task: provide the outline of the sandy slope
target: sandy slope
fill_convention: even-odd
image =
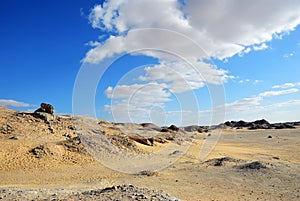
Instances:
[[[114,185],[129,184],[150,189],[161,190],[182,200],[300,200],[300,128],[279,130],[256,130],[252,131],[244,130],[225,129],[217,145],[204,161],[199,160],[199,152],[205,138],[208,138],[206,133],[196,133],[186,154],[173,164],[162,170],[152,174],[128,174],[115,171],[103,165],[89,154],[81,144],[76,143],[76,134],[74,119],[70,117],[59,117],[49,124],[28,114],[18,114],[16,111],[0,108],[0,188],[7,191],[0,191],[0,195],[5,201],[8,189],[13,194],[20,190],[27,190],[28,198],[37,196],[41,197],[55,193],[67,195],[72,192],[81,192],[86,190],[103,188]],[[131,147],[135,147],[131,151],[137,154],[155,152],[172,143],[171,140],[164,144],[156,143],[152,146],[143,145],[133,141]],[[108,122],[103,122],[99,126],[100,130],[105,130],[105,135],[117,135],[122,133],[117,129],[113,132],[111,127],[117,126]],[[262,167],[252,169],[246,165],[257,160]],[[129,129],[128,125],[122,125],[124,130]],[[30,193],[33,188],[35,194]]]

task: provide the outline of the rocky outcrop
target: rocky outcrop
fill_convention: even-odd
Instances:
[[[50,104],[45,103],[41,103],[40,108],[35,111],[36,112],[42,112],[50,114],[54,114],[54,107]]]
[[[189,126],[183,127],[183,130],[187,132],[200,132],[198,133],[208,132],[209,127],[207,126],[203,126],[191,125],[193,126]]]
[[[161,132],[172,132],[173,131],[178,132],[179,130],[179,128],[177,126],[173,125],[172,125],[168,127],[163,126],[165,127],[161,127],[160,133]]]
[[[54,120],[54,107],[50,104],[45,103],[41,103],[40,108],[34,111],[34,116],[38,118],[42,119],[48,122]]]
[[[295,127],[293,123],[274,123],[276,124],[272,124],[272,127],[276,129],[294,129]]]
[[[224,123],[227,127],[235,128],[239,129],[244,128],[246,128],[250,130],[263,129],[294,129],[297,124],[297,122],[292,123],[286,122],[288,123],[276,123],[272,124],[265,120],[266,119],[260,119],[262,120],[258,120],[251,122],[246,122],[241,120],[239,121],[228,121]]]
[[[29,153],[30,153],[35,157],[39,159],[47,155],[46,149],[45,149],[44,145],[39,145],[41,146],[38,146],[30,150]]]
[[[174,131],[178,131],[179,129],[177,126],[173,125],[172,125],[168,127],[168,129]]]
[[[154,144],[154,139],[152,138],[136,137],[130,137],[128,138],[139,143],[149,146],[153,146]]]

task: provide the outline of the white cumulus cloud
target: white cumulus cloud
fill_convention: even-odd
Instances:
[[[300,22],[300,2],[297,0],[288,0],[284,1],[278,0],[268,0],[264,1],[258,0],[248,1],[232,0],[226,1],[212,0],[208,1],[204,0],[186,0],[184,6],[178,0],[155,0],[151,1],[145,0],[108,0],[102,5],[95,6],[90,15],[90,21],[95,28],[116,33],[117,37],[126,37],[126,32],[133,29],[146,28],[159,28],[168,29],[182,33],[191,38],[201,45],[208,55],[221,59],[227,58],[239,53],[249,46],[254,46],[254,49],[258,50],[267,48],[265,42],[271,41],[274,37],[293,30]],[[136,39],[135,43],[142,43],[146,39],[141,37]],[[159,36],[155,39],[159,40]]]
[[[5,107],[9,106],[14,107],[30,107],[33,106],[27,103],[22,102],[14,100],[6,99],[0,99],[0,106],[4,106]]]
[[[211,58],[222,60],[238,55],[242,55],[253,51],[268,49],[267,43],[275,38],[280,38],[285,34],[295,29],[300,23],[300,1],[296,0],[254,0],[250,1],[232,0],[225,1],[215,0],[187,0],[183,1],[175,0],[106,0],[103,4],[95,6],[88,17],[92,26],[111,36],[107,40],[90,43],[94,46],[86,55],[82,62],[89,64],[98,64],[107,58],[112,58],[117,55],[128,54],[134,55],[141,54],[156,58],[159,64],[145,68],[145,75],[138,77],[141,84],[119,85],[112,87],[108,87],[105,93],[113,102],[112,106],[105,106],[108,111],[134,111],[134,114],[145,114],[151,105],[162,107],[170,100],[170,92],[177,93],[198,89],[208,84],[220,85],[233,77],[228,72],[206,62]],[[298,88],[284,90],[264,92],[253,98],[244,99],[227,105],[227,107],[237,110],[243,109],[247,102],[259,106],[260,101],[265,97],[275,96],[298,92]],[[143,88],[148,90],[139,90]]]

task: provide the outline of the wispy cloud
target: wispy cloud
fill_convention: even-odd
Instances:
[[[9,107],[7,106],[16,107],[30,107],[33,105],[26,103],[14,100],[6,99],[0,99],[0,106]]]
[[[277,89],[283,88],[281,89],[287,88],[291,88],[295,87],[300,86],[300,82],[295,82],[297,83],[285,83],[281,85],[276,85],[272,86],[272,88]]]
[[[298,115],[298,111],[300,112],[300,108],[294,106],[300,105],[300,100],[294,99],[296,100],[291,100],[272,104],[264,105],[264,100],[270,97],[283,95],[298,92],[298,89],[287,89],[289,90],[271,91],[266,91],[259,94],[253,97],[240,99],[233,102],[225,104],[225,106],[214,108],[214,111],[201,111],[201,115],[207,116],[213,112],[217,113],[219,110],[222,111],[224,107],[226,111],[226,120],[236,120],[240,119],[249,120],[253,120],[261,118],[266,118],[271,121],[280,121],[284,120],[288,121],[292,121],[300,119],[300,113]],[[291,114],[290,107],[294,108],[295,113]]]
[[[253,81],[249,79],[242,79],[238,81],[240,84],[246,83],[250,83],[250,82],[254,84],[257,84],[263,82],[263,80],[255,80]]]
[[[264,81],[262,80],[254,80],[254,84],[262,83]]]
[[[267,91],[259,94],[258,96],[260,97],[264,97],[277,96],[286,94],[295,93],[299,91],[300,90],[296,88],[293,88],[285,90],[273,91]]]
[[[291,53],[287,53],[283,55],[283,58],[289,58],[294,56],[294,53],[292,51]]]

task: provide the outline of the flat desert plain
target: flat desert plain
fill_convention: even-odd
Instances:
[[[210,131],[202,133],[194,132],[189,142],[188,150],[173,163],[160,170],[154,171],[146,171],[135,174],[130,174],[114,170],[102,164],[100,159],[92,156],[78,137],[78,126],[74,122],[74,117],[68,116],[57,116],[53,121],[47,122],[28,113],[23,113],[0,107],[0,200],[7,200],[192,200],[300,200],[300,128],[290,129],[260,129],[256,130],[224,128],[216,145],[206,158],[200,160],[199,155],[203,143],[210,137]],[[177,143],[173,140],[166,140],[162,143],[155,141],[152,146],[144,144],[126,137],[122,131],[126,131],[126,123],[122,129],[116,124],[103,121],[96,125],[106,136],[114,136],[115,144],[124,147],[124,140],[129,144],[128,151],[134,154],[153,153],[171,143]],[[116,140],[118,135],[124,135],[121,141]],[[170,153],[170,157],[178,152]],[[81,130],[81,134],[85,133]]]

